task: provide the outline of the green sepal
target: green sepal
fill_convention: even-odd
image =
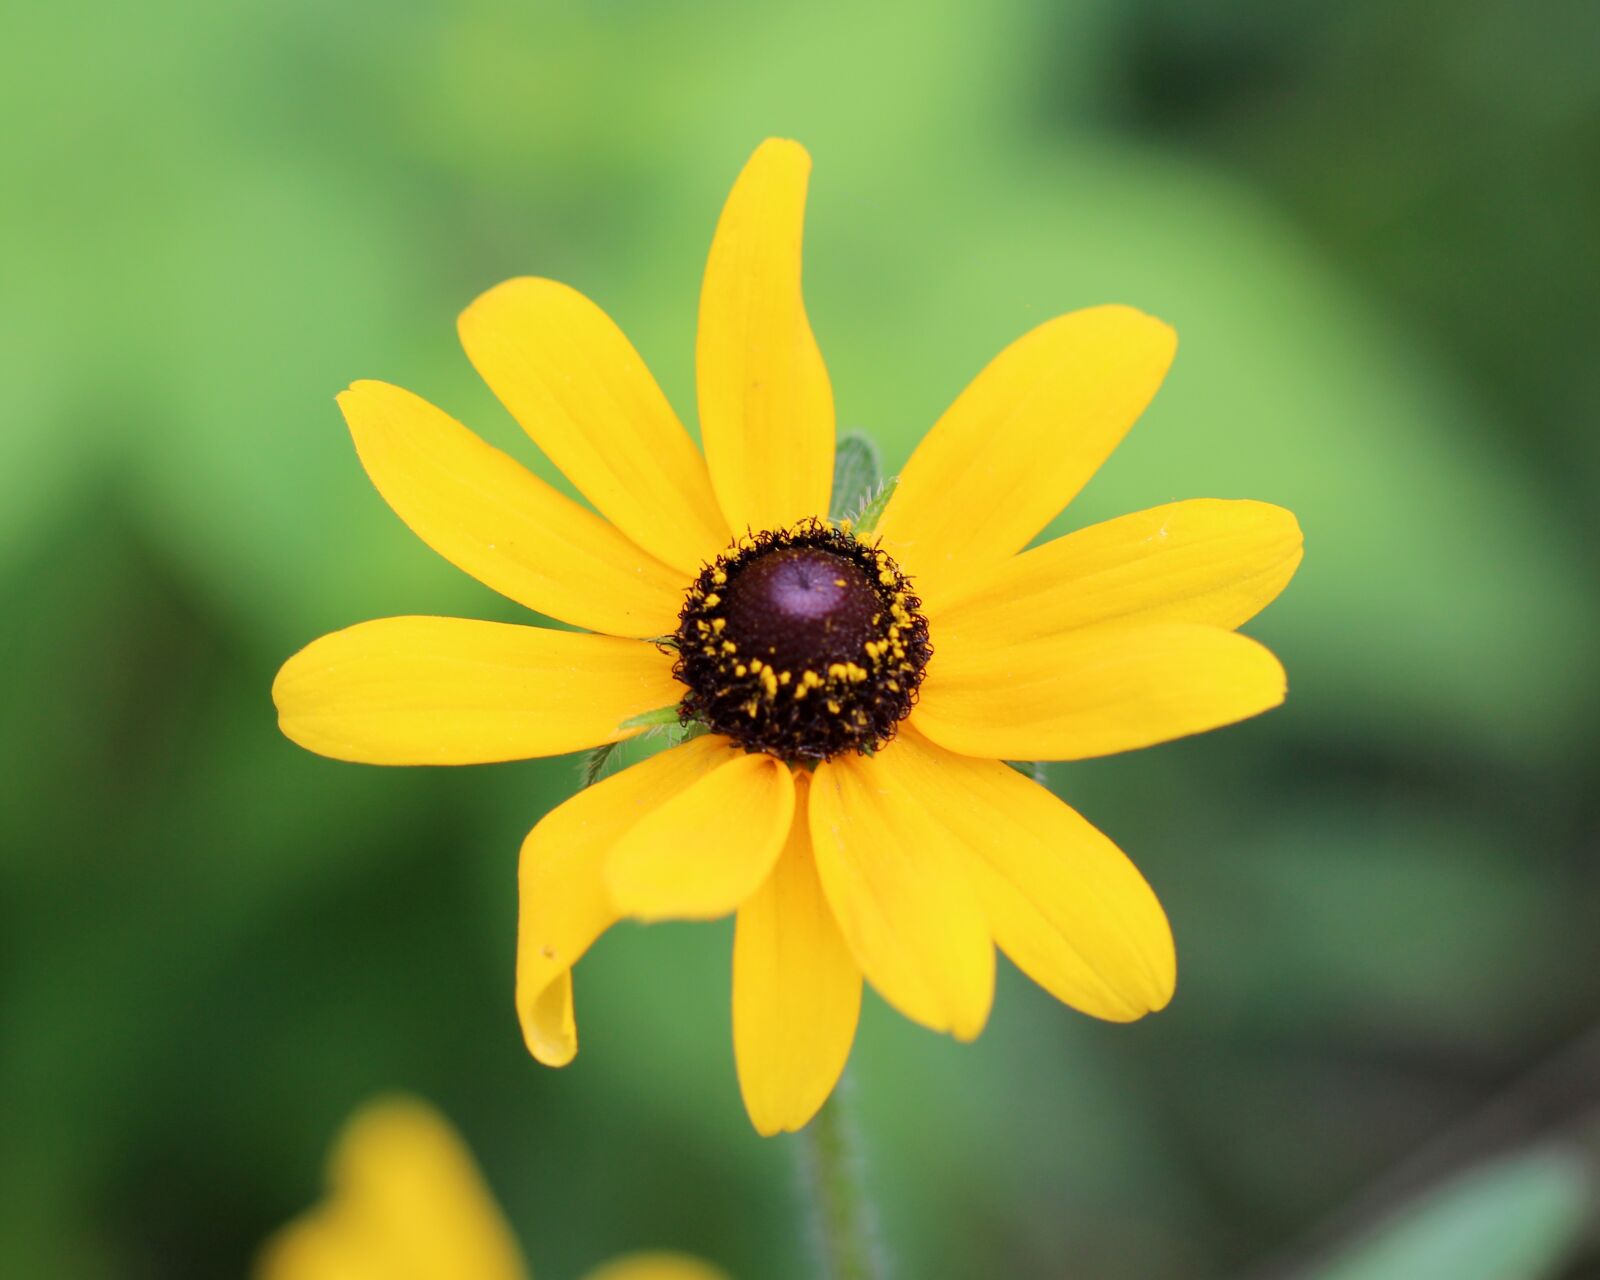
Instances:
[[[677,706],[646,713],[623,722],[622,728],[641,728],[642,732],[630,738],[602,745],[583,753],[581,769],[581,786],[586,789],[620,768],[625,768],[659,751],[673,748],[708,732],[707,726],[697,720],[685,725],[679,720]]]
[[[614,755],[621,742],[603,744],[584,753],[581,769],[581,788],[587,788],[594,785],[610,772]]]
[[[621,722],[619,728],[624,730],[640,728],[644,729],[679,724],[679,709],[677,703],[631,717]]]
[[[1004,762],[1013,769],[1041,785],[1048,785],[1044,762],[1038,761],[1016,761],[1008,760]]]
[[[871,532],[875,527],[894,492],[898,482],[898,477],[892,477],[888,480],[880,483],[864,501],[858,510],[850,518],[850,531],[857,536]]]

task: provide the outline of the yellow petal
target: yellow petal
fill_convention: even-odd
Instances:
[[[727,1280],[727,1275],[722,1270],[700,1260],[683,1254],[668,1252],[649,1252],[631,1254],[614,1260],[588,1273],[583,1280]]]
[[[527,1273],[516,1244],[471,1155],[448,1123],[426,1104],[404,1097],[373,1102],[356,1114],[339,1139],[329,1165],[329,1200],[280,1233],[265,1249],[257,1269],[258,1280],[453,1280],[466,1275],[478,1280],[521,1280]]]
[[[493,589],[528,608],[583,628],[620,636],[651,637],[673,631],[686,583],[683,574],[655,560],[605,521],[560,494],[507,455],[494,448],[425,400],[389,384],[362,380],[337,397],[367,473],[387,502],[420,538],[449,561]]]
[[[1235,629],[1277,597],[1300,563],[1303,538],[1293,515],[1282,508],[1254,501],[1193,500],[1164,505],[1085,528],[1015,556],[968,586],[958,599],[936,613],[941,652],[979,649],[1049,637],[1072,629],[1110,621],[1148,623],[1187,622]]]
[[[877,527],[884,545],[913,577],[924,602],[934,608],[964,578],[983,574],[1028,544],[1088,481],[1155,395],[1176,350],[1176,335],[1166,324],[1126,306],[1105,306],[1070,313],[1043,324],[1009,346],[984,369],[951,406],[914,452]]]
[[[676,702],[683,690],[671,675],[672,658],[646,642],[525,626],[438,617],[399,617],[366,622],[319,638],[285,662],[272,688],[283,733],[296,743],[320,754],[349,761],[393,765],[482,763],[560,754],[631,737],[640,730],[622,727],[625,720]]]
[[[819,878],[855,963],[888,1003],[916,1021],[968,1041],[978,1035],[986,1021],[993,994],[994,958],[991,933],[968,871],[966,851],[928,817],[922,802],[908,787],[895,742],[873,757],[841,756],[818,766],[811,789],[809,820]]]
[[[930,739],[959,754],[1000,759],[1039,760],[1080,759],[1136,749],[1236,722],[1278,705],[1284,698],[1287,680],[1277,659],[1259,643],[1233,631],[1191,624],[1158,624],[1149,626],[1105,626],[1068,632],[1053,638],[988,649],[962,648],[947,653],[937,638],[912,723]]]
[[[845,1066],[856,1029],[861,995],[861,976],[850,955],[818,881],[805,811],[809,774],[795,774],[797,815],[780,859],[759,891],[739,907],[733,955],[733,1038],[741,1091],[754,1127],[764,1136],[804,1128],[830,1095]]]
[[[706,464],[635,349],[608,316],[580,293],[551,280],[524,278],[507,281],[479,297],[460,317],[459,330],[465,350],[482,377],[542,450],[598,510],[637,545],[689,577],[730,543],[730,534],[714,496]]]
[[[1169,1003],[1177,976],[1171,928],[1154,893],[1127,857],[1107,838],[1051,792],[1000,761],[958,757],[905,728],[891,747],[930,816],[971,853],[973,878],[998,945],[1020,969],[1061,1000],[1086,1013],[1114,1021],[1130,1021]]]
[[[769,755],[732,752],[722,763],[644,816],[618,840],[607,861],[606,876],[615,903],[622,912],[643,920],[717,918],[733,911],[762,885],[783,847],[794,816],[795,789],[788,767]]]
[[[563,969],[532,996],[520,1014],[526,1045],[536,1060],[547,1066],[558,1067],[567,1065],[577,1053],[577,1033],[571,969]],[[614,922],[614,912],[597,910],[584,917],[597,923],[578,927],[593,930],[593,935],[579,948],[580,952]]]
[[[516,1002],[527,1047],[536,1059],[549,1066],[565,1066],[578,1050],[571,1001],[570,971],[594,940],[620,917],[605,884],[605,860],[617,841],[631,826],[735,753],[725,738],[706,735],[652,757],[579,792],[541,819],[523,843],[519,874],[519,909]]]
[[[801,291],[802,230],[810,157],[793,141],[769,139],[756,150],[734,185],[718,223],[702,287],[697,345],[697,378],[702,437],[715,490],[734,533],[780,527],[809,516],[825,516],[829,506],[834,454],[834,407],[828,373],[806,317]]]

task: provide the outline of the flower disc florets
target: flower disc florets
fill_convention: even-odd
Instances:
[[[920,602],[888,553],[818,519],[786,529],[746,535],[701,571],[687,595],[675,637],[680,654],[673,673],[689,689],[678,708],[684,723],[698,722],[754,751],[764,751],[789,762],[820,761],[849,750],[869,752],[886,745],[911,709],[931,650]]]

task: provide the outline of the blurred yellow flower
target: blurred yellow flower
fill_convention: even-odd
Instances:
[[[286,735],[325,756],[384,764],[460,764],[560,754],[626,739],[671,707],[704,733],[580,792],[537,824],[522,848],[517,1005],[529,1051],[545,1064],[565,1065],[577,1051],[570,969],[617,919],[713,918],[736,912],[733,1026],[741,1089],[755,1128],[766,1134],[803,1127],[832,1090],[853,1042],[863,976],[906,1017],[967,1040],[980,1033],[992,1001],[995,945],[1052,994],[1089,1015],[1126,1022],[1167,1004],[1176,982],[1172,936],[1156,896],[1118,847],[1059,799],[1004,761],[1075,760],[1143,747],[1250,717],[1281,702],[1286,678],[1274,655],[1234,630],[1277,596],[1301,560],[1301,535],[1292,514],[1261,502],[1202,500],[1173,503],[1028,546],[1101,465],[1157,391],[1176,349],[1171,328],[1127,306],[1094,307],[1047,321],[1006,348],[956,400],[910,457],[871,534],[827,522],[836,449],[832,390],[801,299],[801,232],[810,158],[796,142],[768,140],[739,175],[716,230],[700,300],[697,370],[703,456],[614,322],[577,292],[548,280],[510,280],[473,302],[458,326],[468,356],[503,403],[595,509],[572,502],[429,403],[388,384],[361,381],[338,397],[366,470],[393,509],[435,550],[492,588],[581,632],[422,616],[373,621],[321,638],[286,663],[273,689]]]
[[[256,1280],[525,1280],[530,1275],[514,1239],[467,1148],[445,1119],[424,1102],[404,1096],[372,1101],[356,1113],[337,1140],[329,1162],[327,1199],[281,1230],[263,1249],[256,1268]],[[727,1280],[722,1271],[681,1253],[653,1252],[627,1255],[588,1273],[586,1280]]]

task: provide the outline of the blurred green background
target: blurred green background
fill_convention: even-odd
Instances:
[[[1157,404],[1056,529],[1186,496],[1262,497],[1299,513],[1309,554],[1287,595],[1252,627],[1290,668],[1287,708],[1239,728],[1132,756],[1049,770],[1052,784],[1135,856],[1173,916],[1182,978],[1172,1009],[1131,1028],[1094,1024],[1005,970],[989,1032],[966,1048],[914,1028],[869,996],[852,1066],[884,1227],[907,1277],[1206,1278],[1302,1274],[1420,1186],[1514,1150],[1561,1186],[1557,1210],[1511,1165],[1433,1226],[1453,1242],[1549,1237],[1495,1276],[1597,1276],[1588,1136],[1600,1092],[1600,791],[1596,488],[1600,488],[1600,15],[1591,1],[1286,5],[1270,0],[856,4],[194,4],[24,6],[9,15],[0,66],[0,388],[0,1274],[93,1279],[239,1276],[259,1239],[318,1194],[322,1154],[344,1114],[374,1090],[405,1086],[437,1101],[469,1137],[544,1280],[648,1243],[698,1250],[746,1280],[809,1275],[789,1146],[749,1130],[732,1076],[727,925],[613,930],[579,970],[583,1053],[559,1074],[526,1057],[511,1006],[516,849],[525,830],[576,783],[573,759],[455,771],[361,769],[308,756],[278,737],[267,689],[280,661],[320,632],[385,613],[516,614],[414,540],[365,481],[331,397],[357,376],[403,382],[528,459],[534,451],[472,374],[453,337],[454,314],[481,289],[516,273],[557,276],[597,299],[624,327],[690,420],[697,283],[721,198],[764,134],[798,136],[815,155],[806,290],[845,424],[874,434],[892,467],[993,352],[1041,319],[1086,303],[1128,301],[1175,323],[1183,347]],[[1338,1276],[1453,1280],[1476,1272],[1413,1260],[1373,1272],[1371,1246]]]

